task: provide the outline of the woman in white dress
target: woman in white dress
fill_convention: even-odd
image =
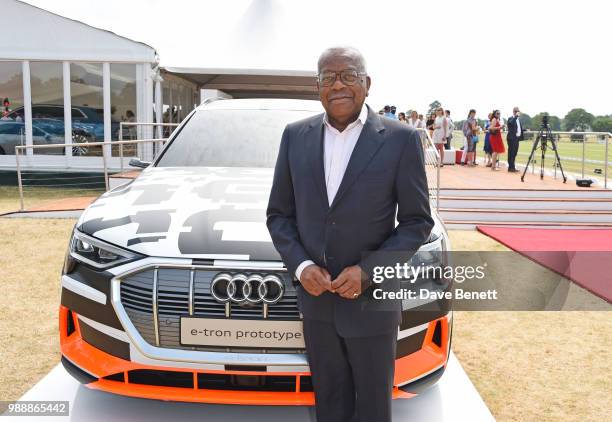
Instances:
[[[407,122],[408,122],[408,125],[416,129],[416,128],[420,128],[422,127],[422,123],[420,119],[418,118],[418,114],[416,111],[412,111],[410,117]]]
[[[432,139],[437,150],[440,156],[440,166],[443,167],[444,159],[444,144],[446,143],[446,139],[448,135],[448,120],[445,116],[444,109],[440,106],[436,111],[436,117],[433,124],[434,129]]]

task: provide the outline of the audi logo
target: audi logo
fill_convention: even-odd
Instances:
[[[220,273],[213,278],[210,289],[213,297],[220,303],[232,302],[238,304],[260,304],[258,303],[274,304],[278,302],[282,297],[284,293],[284,285],[281,279],[277,275],[271,274],[263,276],[258,274],[252,274],[248,275],[240,273],[236,274]]]

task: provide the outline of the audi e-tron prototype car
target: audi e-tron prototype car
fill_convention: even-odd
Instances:
[[[303,100],[255,99],[210,101],[196,108],[175,131],[156,158],[136,178],[99,196],[79,217],[70,240],[61,279],[62,288],[59,321],[62,362],[68,372],[90,388],[130,396],[167,400],[233,404],[310,405],[315,402],[296,300],[297,279],[286,270],[271,241],[265,222],[265,213],[281,134],[286,124],[323,111],[319,102]],[[450,350],[452,319],[449,303],[443,301],[406,303],[398,337],[394,390],[394,398],[410,398],[437,380],[445,369]],[[412,259],[436,260],[437,252],[449,249],[448,235],[436,214],[436,223],[429,239]],[[432,290],[447,290],[448,283],[427,280]]]

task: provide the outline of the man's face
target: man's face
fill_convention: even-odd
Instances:
[[[516,108],[512,111],[514,111],[514,115],[518,117],[519,115],[520,117],[520,110],[517,108]]]
[[[335,82],[329,86],[323,86],[317,82],[319,92],[320,100],[330,119],[342,122],[347,122],[352,117],[359,114],[369,90],[371,82],[369,76],[363,75],[359,75],[359,79],[354,85],[346,85],[342,82],[339,74],[337,74]],[[332,72],[338,72],[349,69],[360,72],[358,65],[353,58],[346,56],[339,55],[329,57],[323,64],[319,73]]]

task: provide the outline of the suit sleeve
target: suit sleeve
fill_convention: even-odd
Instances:
[[[434,225],[434,221],[431,215],[428,186],[424,162],[424,153],[417,131],[411,131],[401,156],[395,180],[395,192],[398,204],[397,213],[398,224],[390,235],[382,244],[377,251],[366,256],[360,264],[361,268],[369,274],[374,265],[382,265],[390,259],[383,254],[387,252],[402,252],[408,255],[402,254],[403,258],[408,259],[415,253],[428,238]]]
[[[289,159],[290,137],[290,130],[287,126],[283,133],[274,173],[273,181],[267,209],[267,226],[275,247],[281,256],[290,274],[294,274],[301,263],[310,259],[301,243],[296,221],[296,207]]]

